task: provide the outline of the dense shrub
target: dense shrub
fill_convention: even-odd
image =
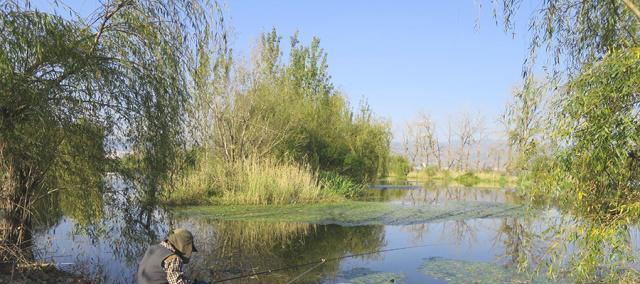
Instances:
[[[386,171],[390,140],[390,127],[388,122],[376,118],[364,101],[356,112],[343,94],[334,88],[327,72],[326,54],[319,46],[319,40],[315,37],[309,46],[300,45],[296,34],[292,38],[288,62],[283,62],[279,36],[273,31],[262,36],[250,66],[234,64],[230,57],[210,56],[202,47],[198,53],[200,65],[194,76],[196,91],[191,103],[189,123],[193,144],[185,157],[184,169],[179,169],[181,183],[168,199],[176,203],[194,203],[203,195],[208,200],[226,203],[259,204],[311,202],[336,196],[352,197],[362,190],[362,184],[373,180]],[[321,181],[316,180],[319,173],[331,172],[323,175]],[[192,157],[199,157],[195,165]]]
[[[336,194],[343,197],[352,198],[362,196],[367,188],[365,185],[355,182],[344,176],[331,172],[323,172],[320,176],[320,183],[325,193],[332,194]]]
[[[402,178],[406,177],[409,172],[410,172],[412,168],[409,162],[405,156],[399,155],[393,155],[389,157],[388,168],[389,176],[397,177]]]

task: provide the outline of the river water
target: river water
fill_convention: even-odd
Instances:
[[[36,235],[35,242],[39,259],[56,262],[60,268],[84,275],[104,283],[132,283],[138,262],[147,246],[162,239],[170,226],[187,228],[194,233],[198,250],[187,267],[191,277],[211,281],[216,281],[271,269],[299,266],[253,277],[237,279],[226,283],[284,283],[297,278],[297,283],[407,283],[465,283],[560,282],[569,280],[536,277],[517,271],[517,266],[535,268],[535,260],[542,261],[549,243],[543,236],[553,227],[563,227],[561,215],[554,209],[538,209],[512,216],[465,218],[453,220],[432,220],[422,223],[406,225],[390,225],[342,226],[338,224],[316,224],[262,221],[226,221],[198,216],[186,216],[158,209],[144,219],[129,211],[104,208],[98,220],[89,225],[81,224],[71,217],[63,216],[51,225],[40,229]],[[411,183],[402,185],[377,185],[370,188],[365,200],[417,207],[441,206],[453,201],[487,202],[516,204],[521,203],[510,189],[425,185]],[[634,229],[629,233],[633,248],[638,244],[638,230]],[[322,260],[328,260],[320,265],[302,265]]]

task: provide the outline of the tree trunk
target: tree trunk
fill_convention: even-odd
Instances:
[[[440,147],[438,142],[436,142],[436,156],[438,169],[442,169],[442,165],[441,154]]]
[[[510,172],[510,171],[512,167],[512,162],[513,144],[511,143],[509,143],[507,155],[507,159],[505,169],[506,172]]]
[[[476,151],[476,171],[478,171],[478,173],[481,169],[481,150],[480,143],[479,143],[475,146],[477,146]]]
[[[463,171],[466,167],[466,163],[467,161],[466,156],[466,152],[464,142],[465,144],[464,139],[461,139],[459,153],[458,157],[459,155],[458,171]]]
[[[453,165],[452,160],[452,150],[451,131],[451,123],[449,120],[448,129],[447,148],[447,161],[448,167],[447,165],[447,170],[450,170],[452,165]]]
[[[3,167],[4,172],[2,178],[2,214],[0,217],[0,261],[4,262],[25,261],[33,260],[32,241],[32,215],[30,211],[31,205],[33,198],[33,187],[40,183],[26,175],[29,171],[17,170],[5,159]]]

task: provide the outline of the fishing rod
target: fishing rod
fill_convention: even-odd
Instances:
[[[262,271],[250,274],[240,275],[211,282],[212,283],[219,283],[261,275],[270,274],[274,272],[285,270],[293,269],[303,267],[316,264],[314,266],[301,274],[297,276],[287,283],[292,283],[304,275],[326,262],[367,255],[379,253],[417,248],[434,246],[451,245],[450,243],[445,243],[443,244],[429,244],[403,247],[380,250],[372,251],[363,253],[353,254],[332,258],[326,259],[323,258],[319,260],[296,265],[282,267],[274,269],[269,269]]]
[[[313,270],[326,262],[326,260],[325,259],[321,259],[321,262],[320,262],[307,270],[304,272],[295,277],[286,283],[289,284],[290,284],[301,278],[301,277],[305,275]]]

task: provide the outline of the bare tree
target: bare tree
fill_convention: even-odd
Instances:
[[[419,139],[421,148],[423,152],[426,156],[426,161],[425,161],[427,165],[431,164],[429,158],[430,156],[434,157],[435,161],[439,168],[442,166],[439,140],[437,136],[437,128],[435,122],[431,118],[429,114],[425,112],[419,112],[417,119],[417,124],[419,131]]]
[[[471,151],[473,145],[479,144],[480,136],[483,130],[483,121],[480,115],[474,117],[469,112],[465,111],[459,116],[457,133],[459,146],[457,156],[458,154],[458,170],[469,170]]]
[[[410,164],[415,166],[420,155],[419,147],[417,146],[416,139],[417,135],[415,126],[411,122],[407,122],[403,134],[403,139],[402,144],[404,153],[408,157]]]
[[[503,170],[502,163],[503,162],[502,157],[504,151],[505,153],[504,146],[506,146],[502,143],[498,143],[491,146],[488,151],[488,159],[492,160],[490,161],[492,168],[493,171],[498,171]]]
[[[403,149],[412,164],[417,165],[431,165],[433,160],[440,168],[442,165],[441,149],[437,133],[436,125],[427,112],[419,112],[415,117],[406,124],[404,133],[403,134]]]
[[[447,137],[447,169],[451,169],[454,165],[455,163],[455,159],[453,159],[453,155],[452,134],[452,123],[451,119],[448,120]]]
[[[476,171],[480,171],[482,169],[481,165],[482,155],[482,149],[481,149],[485,139],[486,139],[486,129],[484,125],[484,121],[482,117],[478,115],[478,117],[476,117],[476,125],[474,137],[474,141],[476,148],[476,165],[475,169]]]

